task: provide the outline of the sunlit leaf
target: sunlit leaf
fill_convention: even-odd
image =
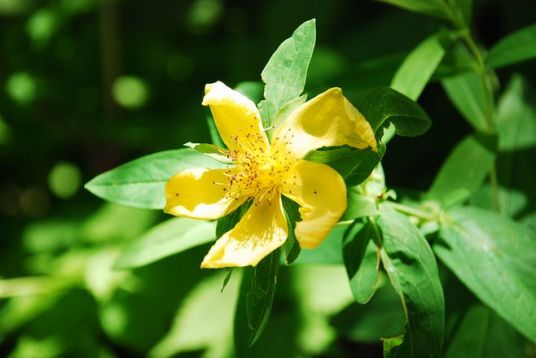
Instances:
[[[382,237],[381,259],[390,280],[401,299],[406,314],[407,324],[403,344],[392,351],[393,356],[411,356],[415,357],[428,356],[437,356],[441,355],[444,333],[444,300],[442,287],[440,282],[435,259],[429,244],[414,224],[411,223],[407,217],[383,206],[378,222]]]
[[[536,327],[534,323],[536,316],[536,266],[536,244],[534,232],[527,228],[493,212],[472,208],[457,208],[449,211],[448,216],[440,232],[441,241],[434,245],[434,252],[458,278],[481,300],[497,312],[503,318],[522,333],[536,342]]]
[[[96,177],[85,185],[86,189],[103,199],[125,205],[139,208],[154,209],[162,209],[165,204],[165,194],[164,190],[165,184],[170,177],[182,170],[193,168],[222,168],[222,164],[192,149],[186,148],[185,149],[171,150],[148,155],[117,167]]]
[[[490,49],[489,53],[486,59],[486,65],[491,68],[497,68],[536,58],[536,24],[533,24],[522,29],[518,30],[502,39]]]
[[[264,92],[265,100],[261,101],[259,107],[266,128],[269,127],[276,114],[285,104],[299,96],[304,89],[307,71],[312,55],[316,39],[316,30],[315,19],[305,22],[297,28],[290,38],[286,39],[278,48],[274,53],[266,65],[261,74],[262,80],[266,84]]]
[[[186,218],[172,218],[154,227],[144,235],[127,246],[115,263],[115,267],[121,269],[139,267],[186,250],[192,247],[207,243],[215,239],[215,222],[195,220]]]

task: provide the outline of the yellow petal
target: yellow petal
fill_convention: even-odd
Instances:
[[[235,227],[218,239],[204,259],[201,265],[202,268],[213,268],[230,267],[255,266],[265,257],[283,244],[287,237],[288,231],[286,219],[284,215],[280,196],[278,195],[269,199],[256,200]]]
[[[331,88],[307,102],[294,111],[289,117],[275,132],[272,143],[273,149],[279,152],[290,153],[296,158],[302,158],[310,151],[323,147],[346,145],[360,149],[370,147],[375,151],[377,150],[375,136],[370,125],[359,111],[344,97],[340,88]]]
[[[228,87],[220,81],[205,86],[205,95],[202,104],[210,107],[216,126],[223,141],[231,151],[231,155],[234,150],[241,152],[266,152],[269,147],[269,143],[263,130],[262,123],[258,109],[252,101],[242,94]]]
[[[227,193],[230,186],[228,172],[235,169],[217,169],[211,170],[200,168],[196,168],[183,171],[170,178],[166,184],[165,190],[166,198],[165,212],[177,216],[183,216],[202,219],[217,219],[231,212],[241,205],[248,197],[239,198],[233,197]]]
[[[341,176],[333,169],[327,165],[301,160],[296,165],[289,173],[281,188],[281,193],[300,205],[301,221],[296,224],[295,235],[302,248],[315,248],[322,242],[345,211],[347,205],[345,184]]]

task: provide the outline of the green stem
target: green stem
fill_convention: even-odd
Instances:
[[[496,134],[495,122],[494,124],[493,117],[492,104],[491,102],[493,97],[492,92],[486,79],[487,70],[480,50],[468,30],[461,36],[477,62],[477,69],[483,91],[484,99],[484,115],[487,125],[488,132],[492,134]],[[501,211],[500,206],[499,189],[496,166],[494,163],[489,174],[494,206],[497,212]]]

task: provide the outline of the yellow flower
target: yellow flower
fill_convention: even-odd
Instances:
[[[332,88],[305,103],[292,112],[286,121],[275,130],[271,144],[264,132],[258,109],[250,99],[220,82],[206,85],[204,98],[202,104],[210,107],[219,133],[227,148],[226,154],[235,164],[227,169],[192,169],[180,172],[169,179],[166,185],[166,212],[172,215],[203,219],[216,219],[227,215],[250,199],[252,204],[235,227],[218,239],[202,262],[201,267],[210,268],[257,265],[259,261],[284,243],[288,234],[288,227],[282,205],[281,194],[299,204],[301,217],[295,228],[295,235],[302,248],[313,248],[319,245],[338,221],[346,208],[346,187],[342,177],[332,167],[302,159],[309,151],[323,147],[346,145],[361,149],[369,147],[376,151],[376,141],[370,125],[358,111],[343,95],[339,88]]]

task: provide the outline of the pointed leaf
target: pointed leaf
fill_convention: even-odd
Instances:
[[[316,33],[315,20],[313,19],[305,22],[297,28],[290,38],[286,39],[278,48],[274,53],[263,70],[261,74],[263,82],[266,84],[264,94],[265,99],[258,105],[266,128],[270,126],[277,112],[286,104],[300,95],[304,89],[308,67],[311,59],[316,39]]]
[[[121,254],[113,267],[123,269],[143,266],[164,258],[181,252],[193,247],[201,245],[214,240],[215,222],[203,221],[186,218],[172,218],[154,227],[140,238],[127,246]]]
[[[464,201],[480,187],[490,172],[495,161],[495,153],[488,148],[492,145],[486,145],[483,140],[479,140],[473,136],[468,136],[455,147],[443,164],[432,185],[427,195],[427,198],[440,201],[445,206],[453,205]]]
[[[532,24],[509,35],[502,39],[495,45],[491,49],[486,59],[486,65],[490,68],[497,68],[536,58],[536,24]]]
[[[165,202],[165,184],[171,176],[185,169],[200,167],[205,168],[222,168],[224,165],[192,149],[186,148],[161,152],[145,156],[117,167],[96,177],[86,184],[85,188],[100,198],[127,206],[149,209],[163,209]]]
[[[391,87],[413,100],[417,100],[439,64],[445,55],[446,49],[452,41],[450,35],[446,33],[437,33],[428,37],[415,48],[406,58],[397,71],[391,83]]]

